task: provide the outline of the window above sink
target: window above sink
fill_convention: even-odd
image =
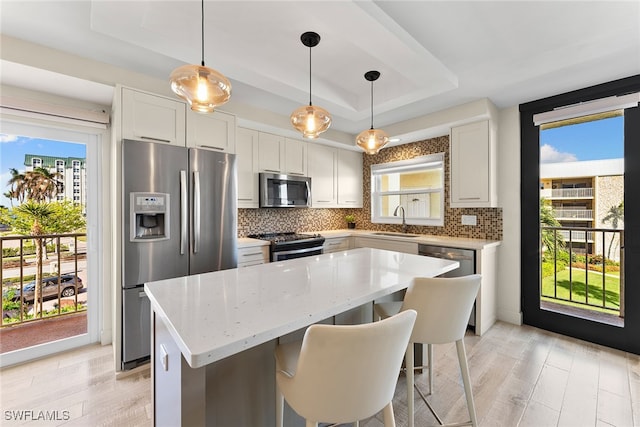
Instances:
[[[404,210],[405,224],[440,226],[444,226],[444,153],[437,153],[408,160],[372,165],[371,170],[372,223],[397,224],[402,224],[402,210]]]

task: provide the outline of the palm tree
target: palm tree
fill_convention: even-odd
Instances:
[[[541,238],[543,246],[550,250],[564,248],[564,241],[563,237],[559,231],[546,229],[545,227],[557,227],[562,226],[553,214],[553,208],[547,204],[542,197],[540,200],[540,214]]]
[[[619,205],[615,206],[611,206],[607,212],[607,214],[602,220],[603,223],[611,222],[612,228],[617,230],[619,223],[624,221],[624,200]],[[613,236],[610,241],[609,246],[607,253],[607,259],[611,259],[610,254],[615,239]]]
[[[27,190],[25,184],[25,175],[21,173],[15,168],[10,168],[9,170],[11,177],[7,183],[10,189],[7,195],[10,199],[18,199],[16,200],[21,203],[26,199]]]
[[[58,172],[50,173],[47,169],[39,167],[24,174],[24,179],[27,190],[27,199],[39,202],[45,202],[51,199],[57,194],[60,174]]]
[[[14,209],[19,212],[28,216],[33,220],[30,232],[32,236],[39,236],[44,234],[42,223],[54,212],[49,203],[38,203],[32,200],[29,200]],[[36,256],[36,271],[34,297],[34,315],[41,311],[42,305],[40,298],[42,279],[42,246],[43,238],[34,237]],[[38,302],[40,304],[38,309]]]

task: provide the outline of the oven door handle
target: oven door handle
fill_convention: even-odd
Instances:
[[[272,253],[274,258],[280,255],[298,254],[303,253],[321,250],[323,249],[323,246],[318,246],[316,247],[306,248],[289,250],[287,251],[275,251]]]

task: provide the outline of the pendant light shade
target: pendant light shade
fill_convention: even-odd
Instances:
[[[360,133],[356,139],[356,144],[366,152],[366,153],[371,155],[376,154],[389,142],[389,137],[386,132],[380,129],[374,129],[373,122],[373,82],[379,78],[380,74],[378,71],[368,71],[364,76],[366,80],[371,82],[371,128]]]
[[[320,36],[314,32],[306,32],[301,35],[301,42],[309,48],[309,105],[300,107],[293,112],[290,117],[291,122],[294,128],[302,133],[304,138],[314,139],[329,128],[331,124],[331,116],[329,112],[323,108],[312,105],[311,96],[311,48],[318,45],[320,41]]]
[[[219,106],[225,103],[230,99],[231,93],[231,84],[225,76],[216,70],[205,66],[204,57],[204,0],[202,0],[201,5],[202,12],[201,16],[202,32],[202,58],[201,65],[186,65],[179,67],[172,72],[170,77],[171,85],[171,89],[181,98],[188,102],[192,110],[202,113],[212,113],[215,107]]]

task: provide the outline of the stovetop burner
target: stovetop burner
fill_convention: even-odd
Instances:
[[[279,233],[267,233],[247,235],[249,236],[247,237],[270,241],[273,244],[285,244],[291,242],[309,241],[320,242],[320,245],[325,239],[321,235],[317,234],[300,234],[293,232],[283,232]]]

